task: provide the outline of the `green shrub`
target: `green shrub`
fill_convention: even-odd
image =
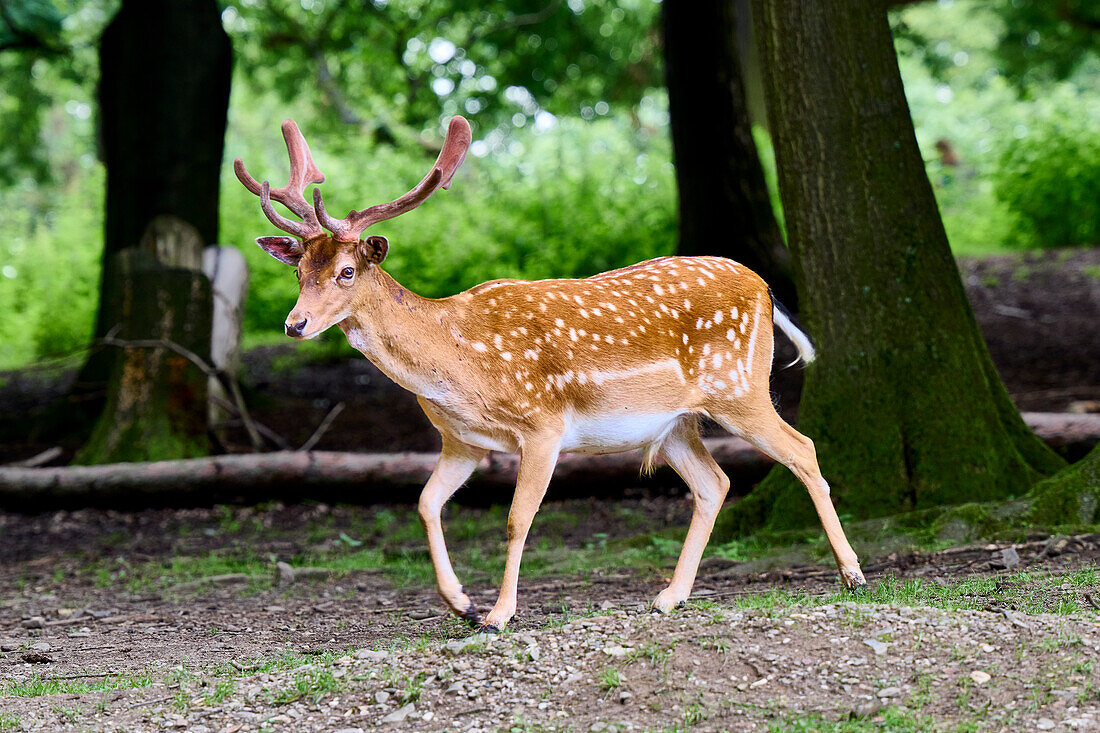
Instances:
[[[69,354],[85,347],[91,337],[97,308],[103,233],[103,168],[98,166],[75,178],[71,189],[52,206],[42,206],[38,199],[42,193],[34,189],[15,189],[0,197],[0,208],[5,211],[8,236],[0,246],[0,308],[8,317],[0,320],[0,368],[18,367],[36,358],[45,358]],[[49,212],[43,215],[37,214],[44,208]]]
[[[993,175],[996,196],[1017,216],[1017,235],[1042,247],[1093,245],[1100,243],[1100,105],[1062,94],[1055,97],[1053,106],[1045,107],[1031,124],[1017,126],[1016,134],[1003,144],[998,166]]]

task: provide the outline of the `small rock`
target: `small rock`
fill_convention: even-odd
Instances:
[[[370,650],[360,650],[354,654],[357,659],[361,659],[373,661],[382,661],[386,659],[390,656],[390,653],[386,651]]]
[[[1013,547],[1009,547],[1000,550],[997,557],[995,559],[994,564],[1004,568],[1009,569],[1016,567],[1020,564],[1020,559],[1017,550]]]
[[[1037,721],[1036,726],[1039,730],[1052,730],[1055,726],[1055,722],[1048,718],[1043,717]]]
[[[364,733],[364,730],[361,728],[342,728],[333,731],[333,733]]]
[[[43,617],[39,616],[34,616],[21,622],[21,627],[28,629],[36,629],[43,628],[45,621]]]
[[[624,690],[619,692],[619,702],[624,704],[634,696],[631,692]]]
[[[295,579],[294,567],[283,561],[276,562],[276,584],[280,586],[291,585]]]
[[[423,620],[431,617],[432,614],[430,610],[422,608],[420,609],[415,609],[408,612],[407,616],[414,620]]]
[[[51,646],[48,642],[42,641],[38,641],[31,645],[30,649],[41,652],[46,652],[51,650]]]
[[[607,725],[605,722],[597,721],[591,725],[588,729],[589,733],[601,733],[607,729]]]
[[[390,693],[386,691],[382,690],[375,693],[374,698],[376,703],[383,704],[387,702],[390,698]]]
[[[19,642],[9,639],[0,640],[0,652],[9,652],[17,650],[20,646]]]
[[[604,647],[602,651],[609,656],[616,658],[624,657],[631,650],[619,645],[616,645],[608,647]]]
[[[864,702],[853,709],[851,715],[857,718],[864,718],[872,716],[878,713],[884,706],[880,700]]]
[[[874,639],[866,639],[863,643],[873,649],[876,655],[884,655],[888,649],[888,644]]]
[[[992,678],[989,674],[980,670],[972,671],[969,676],[976,684],[985,684]]]
[[[897,687],[888,687],[880,690],[876,693],[877,697],[885,699],[888,698],[899,697],[901,694],[901,689]]]
[[[415,703],[409,703],[405,705],[386,716],[382,718],[382,723],[387,724],[404,722],[415,710]]]
[[[615,608],[617,605],[607,599],[600,604],[600,610],[610,610]]]

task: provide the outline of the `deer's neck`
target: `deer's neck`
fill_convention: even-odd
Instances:
[[[441,301],[424,298],[403,287],[375,265],[361,275],[372,279],[361,290],[361,295],[352,314],[339,324],[351,345],[362,353],[389,377],[403,387],[421,396],[436,399],[443,397],[454,379],[452,354],[454,346],[446,324],[450,317],[447,306]]]

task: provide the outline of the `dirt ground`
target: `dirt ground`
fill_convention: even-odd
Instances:
[[[976,318],[1007,388],[1021,410],[1060,412],[1069,409],[1100,410],[1100,248],[1038,251],[990,258],[960,260],[960,269]],[[255,349],[245,354],[242,380],[253,416],[296,447],[304,443],[338,402],[346,405],[317,444],[316,449],[376,452],[438,450],[440,440],[411,395],[392,384],[366,360],[348,349],[323,358],[315,352],[302,356],[298,346],[289,342],[285,345]],[[65,450],[54,463],[66,462],[78,446],[33,433],[34,416],[66,392],[72,371],[32,371],[0,374],[0,463],[25,459],[58,444]],[[787,368],[773,374],[773,387],[783,417],[794,420],[801,387],[801,371]],[[228,433],[228,451],[251,450],[245,432],[238,426]],[[787,363],[794,356],[789,343],[778,339],[776,363]]]
[[[834,567],[739,562],[707,557],[688,608],[666,616],[651,615],[646,606],[666,581],[672,564],[646,571],[608,566],[580,574],[522,576],[519,615],[501,637],[473,636],[463,624],[445,615],[429,583],[396,584],[391,576],[371,569],[277,585],[268,574],[241,582],[188,583],[136,588],[102,567],[131,568],[147,563],[169,575],[180,558],[239,552],[243,543],[259,557],[293,557],[319,542],[307,529],[320,512],[338,528],[389,510],[401,522],[410,508],[277,505],[267,508],[54,512],[31,516],[0,513],[0,729],[147,731],[520,730],[1100,730],[1100,535],[1043,538],[1015,545],[1015,561],[996,544],[862,558],[873,595],[853,598],[838,594]],[[553,542],[578,553],[600,531],[609,542],[649,525],[653,529],[686,524],[690,506],[681,499],[657,495],[622,499],[637,523],[615,523],[605,501],[573,500],[549,508],[584,518],[569,530],[556,527]],[[483,579],[466,587],[483,611],[496,599],[491,583]],[[950,593],[951,601],[928,605],[912,592],[917,586]],[[476,522],[501,519],[486,509],[463,509]],[[477,568],[458,565],[460,576],[477,575]]]

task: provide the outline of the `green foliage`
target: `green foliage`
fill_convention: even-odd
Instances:
[[[102,234],[103,168],[97,166],[74,179],[71,195],[58,203],[51,213],[39,213],[33,204],[24,203],[38,198],[33,191],[0,192],[0,207],[5,213],[7,235],[0,244],[0,309],[9,316],[0,321],[0,368],[16,367],[33,359],[61,355],[86,346],[91,334],[98,295]]]
[[[232,0],[222,16],[234,39],[239,66],[259,87],[276,90],[286,102],[302,98],[326,111],[320,116],[328,123],[351,123],[383,140],[410,140],[423,128],[455,113],[467,114],[484,131],[496,125],[523,127],[542,113],[593,117],[609,113],[612,104],[632,109],[646,91],[663,83],[656,27],[659,5],[648,0],[595,0],[547,3],[542,0],[455,0],[427,3],[422,0],[398,0],[361,4],[316,0],[309,2],[274,0],[260,3]],[[301,83],[304,75],[316,83]]]
[[[1019,139],[1010,138],[1003,144],[998,167],[993,176],[997,197],[1017,216],[1019,237],[1041,246],[1094,245],[1100,243],[1100,101],[1075,98],[1072,91],[1063,87],[1053,90],[1054,106],[1046,108],[1029,126],[1021,129]]]
[[[900,68],[917,135],[953,251],[965,254],[986,254],[1007,248],[1034,245],[1034,231],[998,194],[999,182],[1013,172],[1002,172],[1004,151],[1019,144],[1039,148],[1040,142],[1031,140],[1046,119],[1075,118],[1084,126],[1086,117],[1097,118],[1095,100],[1100,92],[1100,61],[1080,63],[1061,85],[1025,81],[1027,94],[1020,96],[1020,82],[997,53],[1005,28],[1006,3],[989,4],[972,0],[960,0],[950,4],[913,3],[892,15]],[[937,144],[948,144],[957,156],[957,165],[945,165]],[[1022,197],[1029,195],[1031,180],[1022,178],[1015,183]],[[1059,176],[1059,166],[1054,164],[1045,167],[1046,175]],[[1068,217],[1063,209],[1056,214],[1071,220],[1083,219],[1075,212]],[[1041,157],[1035,160],[1041,169],[1045,163]]]

